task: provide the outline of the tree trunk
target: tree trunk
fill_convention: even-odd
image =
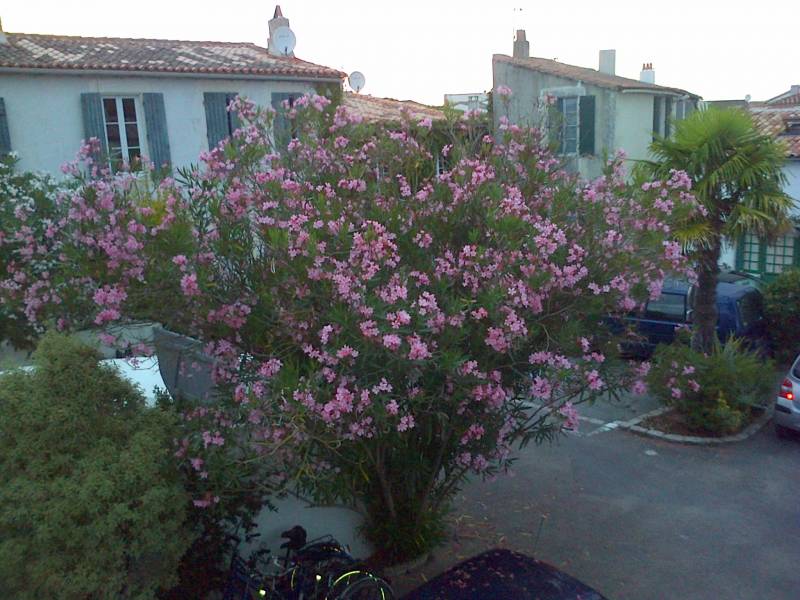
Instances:
[[[698,277],[697,289],[694,301],[692,348],[697,351],[708,353],[712,351],[716,337],[716,328],[718,316],[716,301],[716,288],[719,271],[719,259],[721,251],[721,240],[716,236],[710,246],[700,251],[698,255],[697,273]]]

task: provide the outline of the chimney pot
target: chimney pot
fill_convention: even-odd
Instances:
[[[653,68],[653,62],[644,63],[641,71],[639,81],[646,83],[655,84],[655,72]]]
[[[516,31],[516,35],[513,47],[513,58],[529,58],[530,54],[530,45],[526,38],[526,31],[521,29]]]
[[[611,75],[615,75],[615,49],[599,50],[599,71]]]

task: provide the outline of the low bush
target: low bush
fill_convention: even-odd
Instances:
[[[179,562],[194,538],[188,518],[189,498],[173,456],[178,421],[174,411],[146,407],[143,396],[111,368],[101,365],[94,351],[65,336],[47,334],[35,352],[36,370],[6,373],[0,380],[0,597],[20,599],[50,597],[69,599],[103,598],[152,599],[159,590],[174,585]]]
[[[685,418],[688,426],[694,430],[722,435],[733,433],[745,425],[753,407],[763,402],[772,387],[772,364],[764,361],[755,353],[745,348],[741,340],[731,338],[724,343],[717,342],[712,353],[706,354],[695,351],[680,341],[670,345],[659,346],[654,354],[652,367],[648,376],[648,387],[653,394],[666,404],[675,407]]]
[[[800,269],[792,269],[781,274],[764,288],[764,310],[771,347],[776,360],[782,363],[788,363],[793,361],[800,349],[797,342],[800,337]]]

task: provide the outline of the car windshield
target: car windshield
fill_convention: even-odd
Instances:
[[[659,298],[648,302],[645,316],[649,319],[663,320],[677,322],[683,322],[685,319],[685,296],[681,294],[667,293],[663,293]]]

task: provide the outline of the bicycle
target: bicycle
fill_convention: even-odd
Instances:
[[[280,546],[287,551],[282,559],[274,558],[270,565],[274,572],[265,575],[261,566],[269,550],[262,548],[256,550],[247,561],[238,555],[239,538],[231,536],[238,544],[232,556],[224,600],[251,600],[255,598],[264,598],[272,600],[394,600],[394,595],[388,583],[360,565],[344,547],[329,534],[307,542],[307,533],[302,527],[296,526],[280,535],[286,541]],[[248,536],[249,542],[259,534]]]

